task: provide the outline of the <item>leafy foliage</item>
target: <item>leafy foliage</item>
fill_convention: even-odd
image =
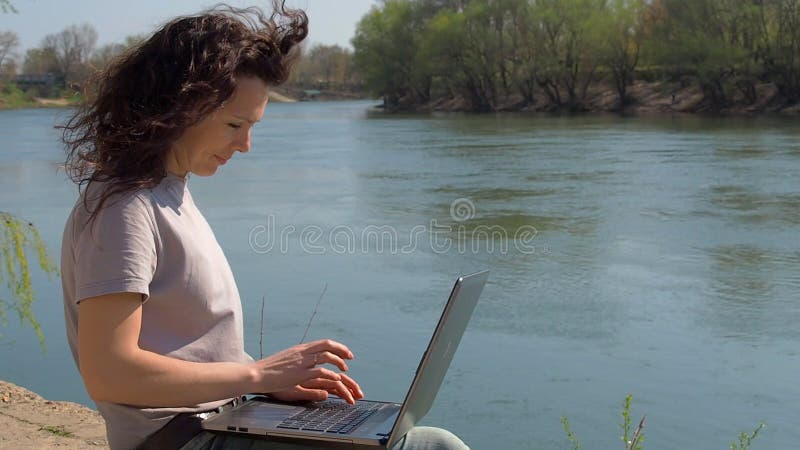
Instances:
[[[749,450],[753,440],[757,437],[760,430],[764,428],[765,424],[762,422],[755,428],[753,432],[749,433],[744,432],[740,432],[738,439],[738,446],[736,442],[732,442],[730,446],[730,450]]]
[[[571,430],[568,419],[564,416],[561,417],[562,426],[565,432],[568,439],[573,445],[573,450],[580,450],[581,446],[580,442]]]
[[[625,450],[642,450],[642,443],[644,439],[643,431],[645,418],[643,417],[634,431],[631,427],[632,426],[630,411],[631,407],[632,395],[628,394],[623,402],[622,417],[623,420],[621,426],[623,433],[620,439],[624,442]]]
[[[362,18],[353,41],[356,68],[364,75],[369,91],[384,98],[387,107],[417,106],[435,98],[462,97],[471,111],[499,110],[512,99],[531,105],[543,96],[555,109],[584,110],[594,87],[601,83],[615,87],[620,107],[633,102],[628,89],[642,70],[661,81],[687,81],[698,85],[704,94],[706,110],[723,109],[735,101],[755,103],[757,84],[773,83],[788,103],[800,100],[800,2],[793,0],[527,0],[385,0]]]
[[[0,0],[0,11],[3,13],[16,13],[17,11],[14,6],[10,0]]]
[[[644,433],[645,417],[644,415],[635,428],[632,427],[631,411],[632,395],[628,394],[623,401],[621,416],[622,420],[620,427],[623,433],[620,437],[623,443],[624,450],[642,450],[642,444],[644,440]],[[757,437],[760,430],[764,428],[765,424],[761,422],[752,433],[741,432],[738,437],[738,443],[733,441],[730,445],[730,450],[749,450],[753,440]],[[581,450],[581,443],[571,429],[568,419],[562,415],[561,422],[567,438],[573,446],[573,450]]]
[[[13,83],[2,83],[0,86],[0,104],[2,104],[4,108],[21,108],[30,107],[36,104],[34,97],[31,92],[25,92]]]
[[[8,298],[0,291],[0,321],[5,325],[8,319],[7,315],[9,310],[16,311],[22,323],[27,322],[34,330],[38,337],[43,351],[45,350],[44,336],[31,310],[34,298],[31,282],[31,274],[26,251],[32,251],[36,254],[39,267],[48,275],[57,274],[57,269],[48,256],[44,245],[37,230],[32,223],[26,222],[8,213],[0,211],[0,282],[5,281]]]

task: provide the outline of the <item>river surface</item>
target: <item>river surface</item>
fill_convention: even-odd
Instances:
[[[476,449],[571,449],[559,420],[565,415],[586,450],[619,448],[621,406],[626,394],[633,394],[633,421],[647,414],[645,449],[727,449],[739,433],[766,422],[752,449],[791,449],[800,441],[800,155],[800,123],[795,119],[560,117],[508,115],[389,116],[368,112],[371,102],[271,104],[254,130],[252,151],[237,155],[212,178],[191,177],[192,194],[216,233],[235,274],[244,306],[246,347],[252,355],[267,354],[299,342],[313,314],[307,340],[328,337],[347,343],[357,355],[349,370],[370,398],[401,402],[456,276],[489,267],[491,277],[425,424],[448,427]],[[62,228],[78,192],[58,166],[64,161],[54,124],[64,117],[66,110],[0,111],[0,208],[36,223],[53,259],[58,261]],[[0,378],[23,385],[49,398],[90,404],[72,360],[64,336],[60,280],[34,273],[35,312],[48,342],[43,355],[33,332],[10,313],[0,346]]]

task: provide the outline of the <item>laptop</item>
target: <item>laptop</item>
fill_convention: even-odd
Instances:
[[[202,427],[208,430],[234,433],[276,441],[296,443],[316,447],[351,449],[367,449],[390,448],[403,438],[429,410],[439,389],[490,272],[486,270],[461,277],[457,279],[427,348],[422,357],[411,385],[403,403],[358,400],[354,406],[332,395],[323,402],[283,403],[261,396],[252,397],[237,406],[210,417],[202,422]]]

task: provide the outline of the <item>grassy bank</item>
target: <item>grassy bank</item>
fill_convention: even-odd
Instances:
[[[82,96],[78,93],[66,89],[61,92],[56,97],[50,98],[39,97],[35,91],[25,91],[21,89],[13,83],[4,83],[0,85],[0,110],[11,109],[61,107],[71,107],[77,105],[81,100]]]
[[[55,97],[39,97],[35,91],[24,91],[14,84],[0,84],[0,110],[35,108],[60,108],[77,106],[82,100],[82,94],[65,89]],[[270,92],[270,101],[280,103],[292,103],[298,100],[277,92]]]
[[[34,96],[23,91],[13,84],[4,84],[0,86],[0,109],[15,109],[36,107],[37,103]]]

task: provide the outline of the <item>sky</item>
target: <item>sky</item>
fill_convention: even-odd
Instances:
[[[98,32],[98,47],[109,43],[122,42],[126,36],[152,32],[159,25],[176,16],[195,13],[219,3],[212,0],[11,0],[18,13],[0,14],[0,31],[15,31],[20,39],[19,55],[23,55],[27,49],[39,46],[45,35],[59,32],[71,24],[91,23]],[[287,6],[305,9],[310,21],[308,43],[313,44],[336,44],[349,47],[357,22],[378,0],[287,0]],[[234,6],[270,6],[271,0],[228,0],[224,2]]]

